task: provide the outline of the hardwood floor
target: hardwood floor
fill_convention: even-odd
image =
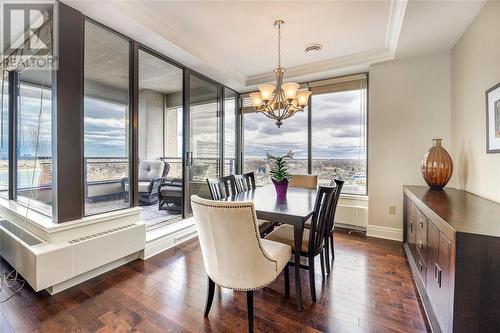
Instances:
[[[199,246],[196,239],[144,261],[137,260],[51,297],[45,292],[36,293],[28,286],[10,300],[0,305],[0,332],[204,332],[246,332],[246,293],[217,289],[208,321],[203,316],[206,289],[206,278]],[[351,235],[341,232],[335,232],[336,253],[332,274],[323,282],[318,264],[316,274],[317,304],[311,304],[309,296],[307,271],[302,271],[304,303],[304,312],[296,311],[294,295],[294,279],[291,275],[291,299],[285,299],[283,275],[270,286],[255,293],[254,300],[255,331],[270,332],[424,332],[430,331],[405,258],[400,243]],[[2,271],[10,269],[3,259],[0,263]],[[1,294],[2,300],[7,295],[5,289]]]

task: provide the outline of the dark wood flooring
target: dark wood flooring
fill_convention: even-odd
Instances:
[[[205,297],[206,279],[199,246],[196,239],[144,261],[137,260],[51,297],[45,292],[36,293],[28,286],[10,300],[0,305],[0,332],[162,332],[246,332],[246,300],[245,293],[217,289],[209,320],[204,319],[203,312]],[[298,312],[295,306],[293,285],[291,299],[284,298],[284,282],[282,276],[270,286],[255,293],[254,299],[256,331],[275,332],[428,332],[429,328],[405,258],[402,253],[401,244],[397,242],[362,237],[339,232],[335,236],[336,255],[332,274],[323,282],[318,264],[316,273],[317,303],[311,305],[306,270],[302,276],[303,282],[304,312]],[[2,271],[10,268],[3,259],[0,263]],[[4,289],[1,293],[2,299],[9,294]],[[294,284],[293,273],[290,281]]]

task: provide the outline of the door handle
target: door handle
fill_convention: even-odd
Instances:
[[[193,156],[192,152],[188,152],[190,151],[186,152],[186,158],[185,165],[188,166],[192,166],[193,164]]]

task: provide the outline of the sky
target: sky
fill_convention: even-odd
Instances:
[[[364,143],[364,133],[361,125],[364,121],[361,117],[360,107],[361,99],[361,91],[349,91],[336,93],[319,95],[313,95],[311,104],[312,112],[312,150],[313,158],[324,159],[354,159],[363,158],[365,153],[363,149],[358,148]],[[294,153],[294,158],[307,158],[307,112],[305,111],[283,121],[283,125],[279,128],[275,125],[274,121],[261,114],[254,113],[246,114],[244,118],[244,124],[245,158],[265,158],[267,152],[274,154],[283,154],[290,150]]]

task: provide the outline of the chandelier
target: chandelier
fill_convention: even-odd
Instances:
[[[285,70],[281,65],[281,27],[285,22],[282,20],[278,20],[273,23],[277,27],[278,37],[278,67],[274,70],[276,77],[276,86],[269,84],[263,84],[258,86],[259,92],[255,92],[250,94],[253,106],[257,112],[261,112],[270,119],[276,120],[276,124],[279,128],[282,124],[284,119],[289,118],[299,111],[303,111],[304,107],[307,106],[311,92],[307,89],[299,90],[299,84],[295,82],[291,82],[283,83],[283,79]]]

